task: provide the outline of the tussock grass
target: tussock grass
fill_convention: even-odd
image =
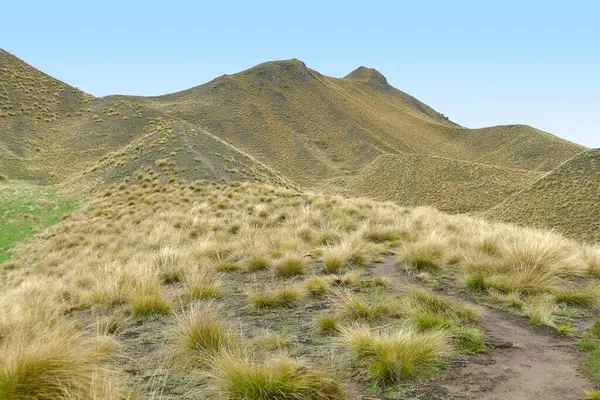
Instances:
[[[182,277],[187,266],[186,263],[186,256],[182,250],[172,247],[164,247],[154,254],[152,260],[153,264],[158,271],[162,280],[167,283],[178,282]]]
[[[582,249],[582,257],[584,262],[586,266],[588,275],[596,278],[600,278],[600,246],[587,246]]]
[[[136,279],[134,286],[128,294],[128,300],[131,312],[137,315],[164,314],[170,312],[173,304],[167,299],[161,286],[161,280],[158,274],[141,270]]]
[[[231,351],[236,349],[237,343],[230,329],[219,320],[215,311],[213,311],[210,305],[201,307],[200,306],[192,307],[189,311],[178,317],[179,325],[175,333],[179,343],[183,350],[204,356],[213,356],[224,351]]]
[[[246,268],[246,271],[251,272],[255,272],[260,271],[267,270],[271,267],[270,266],[269,260],[263,257],[258,256],[254,256],[248,260]]]
[[[590,390],[584,390],[584,392],[587,397],[588,398],[594,400],[600,400],[600,391],[592,389],[588,389]]]
[[[301,256],[292,254],[286,254],[280,259],[275,261],[274,266],[274,272],[275,276],[280,277],[289,277],[306,274],[307,262],[305,258]]]
[[[437,361],[447,353],[448,349],[447,344],[448,334],[441,330],[418,333],[407,328],[396,330],[390,333],[382,333],[374,332],[367,327],[350,327],[341,329],[340,336],[342,343],[350,348],[358,361],[365,363],[366,369],[364,373],[367,380],[380,384],[396,384],[408,379],[414,379],[429,376],[437,370]]]
[[[596,341],[588,340],[579,340],[576,344],[579,349],[587,353],[581,362],[581,367],[583,372],[587,375],[592,378],[596,381],[600,381],[600,342]]]
[[[403,311],[398,305],[386,298],[374,298],[370,296],[359,295],[350,291],[343,291],[336,294],[334,302],[341,318],[352,321],[355,320],[367,320],[365,321],[376,320],[385,317],[399,316]]]
[[[183,281],[188,294],[193,300],[208,298],[216,298],[221,296],[221,277],[215,274],[214,272],[207,268],[187,268],[183,277]]]
[[[253,306],[258,309],[284,307],[291,307],[295,305],[298,300],[302,297],[303,292],[295,287],[278,287],[276,288],[265,288],[249,293],[248,297]]]
[[[336,315],[330,314],[324,314],[314,317],[313,321],[320,333],[326,335],[335,333],[339,331],[339,323],[338,319]]]
[[[596,318],[595,318],[592,324],[589,329],[590,333],[596,336],[600,336],[600,319]]]
[[[583,288],[578,288],[558,287],[553,291],[554,299],[557,303],[565,304],[569,306],[577,306],[585,308],[591,308],[598,304],[600,292],[597,286],[590,286]]]
[[[502,259],[504,264],[502,269],[506,271],[506,279],[508,284],[512,289],[524,292],[539,292],[555,283],[558,274],[565,270],[565,264],[569,262],[571,257],[566,248],[552,236],[533,232],[524,234],[516,240],[507,241],[501,245],[500,250]]]
[[[524,314],[529,317],[529,323],[533,325],[541,325],[554,326],[555,322],[554,312],[556,311],[556,305],[552,301],[552,300],[545,297],[533,297],[524,302],[523,307]]]
[[[268,331],[257,340],[260,346],[268,350],[279,350],[284,348],[288,346],[288,341],[280,334],[276,332]]]
[[[327,246],[322,249],[322,258],[325,271],[329,273],[337,273],[340,269],[345,267],[362,266],[368,261],[372,254],[372,250],[360,235],[356,234],[352,234],[343,238],[339,243],[331,246]]]
[[[472,327],[460,327],[452,329],[451,337],[455,347],[464,353],[470,354],[471,353],[476,353],[485,352],[485,339],[483,333],[478,328]]]
[[[448,255],[448,244],[445,238],[438,235],[430,235],[424,239],[406,244],[401,253],[401,261],[405,261],[409,267],[419,271],[439,271],[447,261]]]
[[[219,261],[221,262],[217,262],[214,266],[215,271],[220,272],[232,272],[236,271],[240,269],[239,265],[231,261]]]
[[[306,281],[305,286],[306,290],[310,295],[315,296],[321,296],[325,295],[328,291],[330,280],[323,277],[313,276]]]
[[[381,276],[377,276],[373,277],[372,282],[375,286],[386,287],[390,286],[390,278],[387,277],[387,276],[379,275]]]
[[[229,353],[225,353],[211,360],[211,368],[210,374],[213,380],[210,390],[220,398],[225,398],[233,400],[264,400],[279,399],[324,400],[341,400],[346,398],[341,387],[340,383],[322,373],[307,368],[295,360],[285,357],[263,360],[254,360],[247,356],[240,356]]]
[[[417,313],[423,316],[436,316],[445,320],[461,322],[464,321],[473,321],[477,319],[477,310],[470,306],[460,304],[452,299],[440,296],[426,289],[412,287],[406,297],[413,313]]]
[[[235,315],[235,327],[221,324],[218,316],[200,321],[194,332],[192,321],[185,318],[191,336],[203,330],[208,338],[239,329],[246,337],[257,338],[256,333],[243,330],[265,323],[282,324],[293,331],[306,323],[288,320],[297,316],[311,320],[323,336],[301,350],[311,365],[327,363],[331,341],[355,321],[375,325],[390,324],[384,331],[369,331],[370,348],[353,362],[364,367],[366,380],[389,383],[429,375],[444,357],[481,351],[481,333],[469,325],[475,316],[462,306],[432,292],[409,291],[398,298],[398,307],[385,278],[371,277],[371,269],[352,269],[389,253],[398,254],[402,261],[407,254],[425,254],[425,259],[435,261],[436,268],[419,263],[419,277],[457,279],[467,276],[477,293],[531,315],[533,322],[552,323],[593,311],[592,289],[598,285],[592,273],[594,262],[593,250],[550,233],[489,223],[466,216],[448,216],[429,208],[405,209],[392,204],[306,193],[251,184],[214,185],[161,184],[147,172],[122,185],[108,187],[93,201],[61,223],[14,248],[16,262],[25,266],[2,271],[5,289],[0,294],[0,347],[10,342],[10,351],[16,352],[26,344],[8,338],[23,333],[33,341],[67,322],[82,330],[88,326],[97,327],[98,334],[108,336],[120,331],[128,332],[125,345],[116,347],[118,356],[139,358],[139,374],[121,374],[124,386],[140,390],[140,396],[152,397],[150,391],[135,378],[156,371],[158,381],[170,387],[181,383],[176,364],[166,366],[144,351],[149,340],[153,349],[164,350],[162,332],[168,332],[174,318],[130,318],[125,311],[142,316],[169,313],[173,300],[178,299],[178,309],[192,309],[199,300],[219,296],[219,305]],[[225,351],[194,350],[179,343],[174,347],[187,355],[182,360],[205,372]],[[445,338],[442,346],[424,359],[413,350],[420,337],[436,342],[435,335]],[[331,255],[341,255],[342,265],[336,274],[319,275],[316,264]],[[233,339],[232,347],[225,345],[226,352],[253,365],[268,361],[243,356],[244,343]],[[111,353],[111,342],[100,339],[86,344],[91,352]],[[218,274],[215,265],[231,263],[248,273]],[[187,374],[182,390],[199,390],[193,374]],[[284,265],[287,257],[297,260],[301,254],[303,267]],[[326,295],[337,289],[347,294],[343,297]],[[284,310],[302,303],[307,305],[289,313]],[[294,275],[312,273],[304,280]],[[396,338],[395,325],[403,333]],[[293,284],[282,278],[295,277]],[[249,307],[243,307],[244,293]],[[457,352],[447,352],[451,344]]]
[[[360,273],[355,271],[345,273],[344,275],[327,275],[326,278],[330,281],[332,285],[339,286],[359,286],[362,282],[362,278]]]
[[[108,371],[102,365],[103,358],[92,343],[80,336],[64,331],[55,332],[32,338],[16,336],[3,343],[0,348],[0,399],[37,399],[42,400],[84,398],[117,398],[116,393],[111,391]]]

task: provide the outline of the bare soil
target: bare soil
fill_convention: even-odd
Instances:
[[[480,311],[480,327],[484,330],[488,352],[474,356],[456,366],[437,381],[432,382],[432,398],[474,399],[491,400],[528,400],[532,399],[559,400],[577,400],[585,398],[584,389],[594,388],[594,384],[583,376],[578,367],[578,355],[569,341],[556,335],[552,330],[531,326],[523,319],[489,307],[477,305]],[[394,257],[386,256],[382,262],[373,266],[373,274],[388,276],[395,290],[402,291],[411,283],[409,278],[398,266]],[[464,303],[467,299],[456,294],[446,293]]]

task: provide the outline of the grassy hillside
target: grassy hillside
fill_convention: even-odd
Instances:
[[[502,201],[509,195],[524,188],[542,173],[549,171],[586,149],[528,126],[501,126],[474,130],[463,128],[415,98],[390,86],[384,76],[374,69],[361,67],[341,79],[324,76],[295,60],[268,62],[233,75],[225,75],[205,84],[182,92],[156,97],[113,96],[95,98],[38,71],[7,52],[0,51],[0,174],[9,178],[59,184],[74,191],[99,187],[118,181],[141,169],[159,172],[164,180],[254,181],[323,190],[401,202],[412,205],[433,205],[452,212],[482,211]]]
[[[273,400],[281,398],[335,400],[350,398],[443,398],[447,394],[435,382],[441,370],[451,373],[487,349],[477,308],[449,295],[454,285],[526,317],[533,324],[543,324],[563,329],[590,316],[600,300],[595,288],[600,271],[600,248],[586,247],[550,233],[489,223],[468,217],[446,215],[429,208],[406,209],[394,204],[321,195],[256,184],[164,183],[156,172],[133,176],[128,185],[114,185],[64,221],[15,248],[16,260],[0,265],[0,393],[3,398],[102,399],[173,398]],[[415,286],[392,286],[391,277],[403,271],[415,278]],[[430,285],[445,281],[446,295],[435,292]],[[579,386],[569,386],[571,400],[583,393]],[[505,363],[518,349],[502,349]],[[378,273],[378,265],[388,265],[387,275]]]
[[[524,190],[516,194],[488,212],[487,216],[505,221],[557,230],[577,239],[595,242],[600,242],[600,149],[593,149],[585,152],[568,161]]]
[[[239,148],[254,155],[301,184],[309,186],[325,178],[354,175],[378,156],[387,153],[395,154],[403,152],[441,156],[511,168],[534,170],[549,170],[584,149],[576,145],[529,127],[521,126],[498,127],[480,130],[469,130],[457,126],[415,99],[389,86],[384,77],[374,70],[360,70],[342,79],[326,77],[308,68],[297,59],[263,64],[234,75],[220,77],[209,83],[180,93],[149,99],[141,99],[146,106],[203,127]]]
[[[329,183],[337,186],[350,188],[349,193],[381,200],[391,200],[407,206],[430,205],[440,210],[453,213],[476,212],[486,211],[504,198],[534,182],[542,174],[534,171],[517,170],[482,164],[431,156],[402,153],[395,155],[382,155],[377,158],[363,170],[351,181],[341,184],[334,181]],[[324,189],[328,187],[326,182]]]

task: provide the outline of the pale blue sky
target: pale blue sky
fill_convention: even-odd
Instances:
[[[157,3],[130,1],[46,1],[6,0],[1,3],[0,46],[45,72],[97,96],[112,94],[156,95],[180,90],[203,83],[225,73],[233,73],[267,60],[298,58],[323,74],[340,77],[361,65],[377,68],[396,87],[415,96],[462,125],[473,128],[499,124],[524,123],[590,147],[600,147],[600,1],[399,1],[395,2],[363,1],[359,3],[316,1],[166,1]]]

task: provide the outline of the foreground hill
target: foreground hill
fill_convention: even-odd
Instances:
[[[218,185],[208,181],[163,183],[159,173],[138,173],[125,184],[111,185],[63,221],[14,248],[15,259],[0,265],[0,399],[153,399],[340,400],[351,398],[411,398],[434,399],[485,395],[494,398],[534,398],[543,390],[549,400],[577,400],[594,384],[578,371],[576,353],[568,347],[570,342],[547,334],[553,328],[587,338],[587,349],[598,344],[587,324],[599,304],[600,248],[587,247],[552,233],[491,223],[463,215],[453,216],[428,208],[407,209],[392,203],[307,193],[276,187],[245,183]],[[515,315],[466,302],[467,293],[508,310]],[[597,363],[600,355],[590,352],[588,361]],[[548,325],[544,331],[530,325]],[[443,295],[437,283],[444,282]],[[548,360],[561,361],[549,367]]]
[[[516,194],[488,212],[487,216],[509,222],[558,230],[578,239],[596,242],[600,242],[600,149],[592,149],[580,154],[568,161],[545,176],[526,189]]]

